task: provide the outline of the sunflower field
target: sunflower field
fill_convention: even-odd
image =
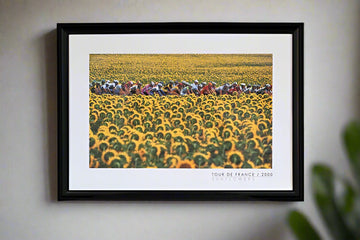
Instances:
[[[194,95],[182,96],[155,97],[141,95],[125,96],[97,95],[93,94],[90,100],[90,167],[135,168],[271,168],[272,158],[272,96],[251,94],[236,96],[227,95],[219,96],[208,95],[199,97]]]
[[[157,95],[151,96],[139,95],[123,96],[106,94],[98,95],[90,92],[89,101],[89,168],[256,168],[272,168],[272,96],[267,94],[213,95],[192,95],[178,96],[170,95],[161,97]],[[197,54],[148,55],[128,54],[123,55],[113,54],[96,54],[90,56],[90,81],[104,78],[112,81],[116,79],[123,81],[132,80],[147,83],[153,80],[159,81],[184,80],[191,82],[195,79],[202,81],[214,81],[219,84],[232,81],[263,84],[272,83],[272,56],[268,54],[251,55]]]
[[[192,83],[195,79],[201,82],[215,82],[219,85],[235,82],[249,84],[259,84],[263,86],[267,83],[272,85],[272,54],[90,54],[90,72],[89,81],[105,79],[111,81],[115,79],[121,83],[130,81],[143,83],[145,85],[152,81],[157,82],[181,81],[185,80]]]

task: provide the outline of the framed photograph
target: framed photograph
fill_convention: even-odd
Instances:
[[[303,201],[303,39],[304,23],[93,23],[62,23],[57,25],[58,43],[58,200],[115,200],[228,201],[249,200]]]

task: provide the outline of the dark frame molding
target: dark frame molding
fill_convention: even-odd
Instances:
[[[174,201],[237,201],[241,200],[250,201],[257,200],[268,201],[304,201],[304,195],[304,81],[304,23],[227,23],[222,23],[61,23],[57,24],[58,80],[58,200],[151,200]],[[68,92],[69,86],[69,35],[74,34],[148,34],[152,33],[185,33],[257,34],[292,34],[292,66],[293,70],[292,79],[292,92],[293,160],[293,191],[170,191],[89,191],[69,190],[69,96]]]

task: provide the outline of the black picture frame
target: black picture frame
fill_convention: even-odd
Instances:
[[[303,106],[304,96],[303,82],[304,40],[304,23],[298,23],[58,23],[57,27],[58,77],[58,200],[128,200],[195,201],[238,201],[242,200],[249,201],[303,201],[304,197],[304,114]],[[69,190],[69,36],[85,34],[159,34],[157,33],[195,34],[291,34],[292,38],[292,132],[293,139],[292,148],[292,170],[293,190],[289,191],[231,191],[223,190],[205,191],[151,190],[128,190],[124,191],[102,190]]]

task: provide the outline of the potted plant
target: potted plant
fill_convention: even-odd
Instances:
[[[312,167],[312,189],[314,200],[324,223],[333,239],[344,240],[360,239],[360,122],[352,122],[347,125],[343,134],[343,141],[354,176],[355,181],[351,182],[350,179],[336,176],[333,171],[329,166],[322,164],[317,164]],[[313,240],[322,239],[317,230],[313,227],[304,214],[295,210],[289,213],[288,218],[288,222],[293,232],[299,240]]]

